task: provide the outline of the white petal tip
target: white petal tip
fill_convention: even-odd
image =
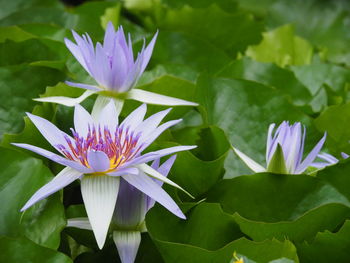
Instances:
[[[135,261],[140,243],[141,241],[141,233],[138,231],[114,231],[113,234],[113,239],[117,248],[120,259],[122,263],[132,263]]]
[[[96,236],[96,240],[99,248],[101,251],[105,243],[106,237],[102,237],[98,238]]]
[[[133,99],[142,102],[150,104],[160,105],[173,106],[198,106],[198,103],[188,101],[163,95],[143,90],[137,89],[133,89],[128,93],[129,95],[129,99]]]
[[[231,145],[231,146],[233,150],[237,155],[250,169],[256,173],[265,172],[266,172],[266,169],[259,164],[257,163],[249,157],[242,152],[240,151],[236,148]]]
[[[109,227],[111,221],[117,198],[119,186],[119,178],[115,177],[107,176],[85,176],[81,181],[81,190],[83,199],[89,220],[92,228],[99,248],[102,249],[105,242]]]

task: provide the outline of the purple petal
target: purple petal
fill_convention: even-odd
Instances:
[[[93,171],[92,170],[75,161],[69,160],[49,151],[46,150],[32,145],[19,143],[13,143],[11,144],[34,152],[47,158],[64,166],[67,166],[72,168],[82,173],[90,173]]]
[[[142,74],[144,71],[149,62],[150,58],[151,58],[155,43],[158,35],[158,30],[156,33],[149,44],[148,45],[146,49],[139,55],[144,57],[143,58],[140,73]]]
[[[75,40],[80,50],[86,66],[88,70],[87,72],[93,77],[94,73],[94,59],[95,53],[93,44],[88,34],[86,34],[81,37],[73,30],[72,29],[72,33]]]
[[[110,99],[110,101],[102,110],[99,116],[99,124],[102,129],[104,129],[106,126],[109,130],[109,131],[113,132],[116,130],[118,123],[118,115],[119,115],[116,108],[115,103],[113,99]]]
[[[298,164],[299,157],[301,145],[302,137],[301,124],[299,123],[295,123],[292,128],[291,133],[290,131],[290,136],[288,139],[289,148],[287,154],[285,154],[285,158],[286,166],[288,170],[290,173],[294,173],[295,169]]]
[[[283,139],[285,136],[289,127],[288,122],[284,121],[279,125],[279,126],[276,131],[274,136],[271,141],[269,149],[267,149],[268,151],[268,155],[267,153],[268,159],[265,161],[269,164],[270,160],[274,153],[277,147],[278,143],[281,145],[283,145]]]
[[[76,87],[78,88],[90,90],[95,91],[99,91],[101,90],[98,86],[85,84],[81,83],[77,83],[68,81],[65,81],[66,84],[72,87]]]
[[[326,132],[323,137],[312,150],[300,165],[297,167],[296,172],[297,173],[303,173],[308,166],[313,162],[321,150],[326,138]]]
[[[104,152],[100,151],[96,151],[90,150],[87,154],[87,160],[89,165],[95,173],[96,172],[103,172],[107,170],[110,166],[110,161],[108,157]]]
[[[170,170],[176,159],[176,155],[173,155],[167,160],[159,167],[159,163],[160,159],[156,159],[152,164],[151,167],[156,170],[164,176],[167,177]],[[148,210],[154,206],[155,202],[156,201],[151,198],[148,198],[147,203],[147,210]],[[163,181],[157,180],[153,180],[160,186],[164,185],[163,184]]]
[[[331,164],[334,164],[338,162],[339,160],[332,155],[327,153],[319,153],[317,157],[322,159]]]
[[[152,163],[151,166],[151,167],[156,170],[158,170],[160,163],[160,158],[155,159]]]
[[[272,133],[275,127],[275,123],[273,123],[269,125],[268,133],[267,137],[266,150],[266,160],[270,159],[269,158],[269,151],[271,147],[272,137]]]
[[[68,135],[62,131],[57,128],[57,127],[47,120],[38,116],[28,113],[27,114],[27,115],[37,128],[40,132],[45,138],[53,147],[59,151],[60,151],[57,145],[62,145],[66,147],[67,148],[68,146],[65,137],[67,137],[72,140],[72,138]]]
[[[306,129],[304,125],[303,128],[303,133],[301,141],[300,150],[296,166],[297,166],[301,163],[303,156],[304,151],[304,147],[306,135]]]
[[[155,140],[167,129],[177,124],[183,120],[181,119],[177,120],[168,121],[157,128],[147,137],[146,138],[142,137],[140,141],[143,145],[140,151],[141,152],[151,144]]]
[[[136,176],[134,175],[128,175],[122,176],[122,178],[139,190],[158,202],[159,203],[175,215],[183,219],[187,218],[185,216],[177,205],[174,201],[159,185],[146,175],[143,173],[138,173],[140,174]]]
[[[346,159],[349,158],[349,155],[343,152],[341,152],[341,154],[342,158]]]
[[[113,176],[119,176],[127,174],[134,175],[136,175],[140,172],[139,171],[137,168],[133,167],[127,167],[125,168],[119,168],[118,170],[111,172],[110,172],[106,175]]]
[[[116,43],[116,47],[115,48],[114,53],[111,59],[111,65],[110,72],[111,70],[110,83],[110,89],[114,90],[118,92],[122,92],[124,91],[121,87],[125,81],[128,71],[127,60],[125,52],[127,52],[120,44]]]
[[[135,129],[143,120],[147,110],[147,108],[146,104],[143,104],[140,106],[127,116],[121,124],[120,126],[122,127],[129,128],[131,131]]]
[[[175,161],[177,156],[175,155],[172,156],[167,160],[157,169],[155,169],[164,176],[165,176],[166,178],[169,173]]]
[[[127,48],[128,52],[126,53],[127,55],[128,67],[130,68],[134,63],[134,57],[131,38],[130,32],[128,35],[128,41]],[[122,27],[121,28],[122,30]]]
[[[172,154],[177,152],[189,150],[196,148],[198,146],[175,146],[173,147],[167,148],[160,150],[152,152],[147,153],[142,156],[138,157],[131,161],[124,164],[126,166],[128,166],[140,164],[149,162],[161,157]]]
[[[48,183],[46,184],[37,191],[27,202],[20,211],[22,212],[27,209],[33,205],[37,202],[58,191],[71,183],[82,175],[82,173],[75,170],[69,167],[66,167],[56,176]]]
[[[127,182],[121,177],[117,201],[113,217],[113,222],[117,224],[120,227],[132,229],[135,229],[144,221],[147,210],[147,196],[145,195],[133,186]],[[137,174],[132,176],[138,176]]]
[[[89,126],[91,129],[94,125],[94,121],[91,116],[82,106],[78,104],[78,105],[75,106],[74,115],[74,124],[75,130],[79,135],[80,136],[85,138],[87,135],[89,130]]]
[[[108,56],[112,56],[115,45],[116,40],[115,38],[116,36],[115,29],[112,22],[109,22],[107,26],[104,38],[103,44],[103,48],[106,53]]]
[[[109,89],[111,80],[111,74],[110,70],[109,61],[100,43],[96,43],[96,52],[95,56],[96,61],[95,62],[96,64],[94,73],[94,77],[97,82],[105,88]]]
[[[135,132],[137,135],[140,131],[141,133],[143,138],[146,137],[154,131],[163,119],[169,112],[171,109],[170,107],[169,109],[159,112],[151,116],[138,125],[136,129],[135,128]]]
[[[135,62],[129,70],[127,75],[125,79],[121,88],[120,87],[120,92],[124,92],[128,91],[135,86],[136,82],[138,81],[138,77],[140,76],[142,60],[143,58],[142,56],[138,56]]]
[[[91,76],[91,73],[85,62],[85,60],[82,54],[81,50],[78,45],[75,44],[70,40],[66,38],[64,40],[67,47],[73,55],[84,68]]]

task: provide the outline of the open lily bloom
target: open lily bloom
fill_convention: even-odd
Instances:
[[[275,124],[271,124],[268,131],[266,151],[266,160],[267,166],[265,168],[234,147],[233,148],[235,152],[246,164],[249,168],[255,172],[270,172],[288,174],[301,174],[309,167],[323,167],[329,165],[329,161],[325,160],[325,162],[320,162],[314,165],[314,161],[322,148],[326,138],[326,132],[323,137],[303,160],[304,148],[304,143],[306,135],[306,131],[299,122],[298,122],[290,126],[288,121],[283,121],[273,135]]]
[[[71,86],[88,90],[81,96],[77,98],[53,97],[40,98],[34,100],[45,102],[52,102],[62,104],[68,106],[73,106],[79,103],[89,96],[100,91],[104,91],[115,95],[124,99],[132,99],[146,103],[172,106],[181,105],[198,106],[195,103],[154,93],[148,91],[137,89],[132,89],[135,85],[144,71],[151,57],[157,36],[157,32],[147,47],[143,46],[136,59],[134,58],[130,34],[127,41],[121,25],[116,32],[112,23],[110,22],[107,27],[103,44],[99,43],[95,46],[87,33],[81,36],[73,31],[73,34],[76,44],[65,38],[66,45],[73,55],[88,73],[97,83],[97,85],[90,85],[81,83],[65,82]]]
[[[103,247],[107,233],[114,211],[120,183],[120,178],[161,204],[178,217],[185,218],[178,206],[172,199],[151,177],[183,190],[180,186],[171,181],[146,163],[176,152],[192,149],[196,146],[177,146],[143,154],[140,154],[164,131],[182,120],[172,120],[159,125],[170,109],[159,112],[143,120],[147,109],[145,103],[134,111],[118,125],[118,116],[112,99],[102,110],[98,118],[94,118],[80,105],[75,106],[73,137],[63,132],[51,123],[43,118],[30,114],[28,116],[44,137],[61,155],[56,154],[32,145],[17,143],[13,145],[30,150],[62,165],[66,166],[54,179],[37,191],[24,206],[20,211],[24,211],[40,200],[56,192],[76,180],[80,178],[82,196],[89,220],[99,247]]]
[[[123,179],[121,178],[118,196],[111,224],[111,229],[113,232],[113,238],[117,248],[122,263],[134,263],[141,240],[141,232],[145,230],[144,222],[147,211],[155,204],[156,200],[146,195]],[[157,159],[152,163],[151,167],[156,170],[165,177],[167,176],[175,160],[176,156],[172,156],[159,167],[159,159]],[[78,228],[92,230],[88,218],[73,218],[68,220],[67,227],[76,227]],[[161,187],[164,182],[154,179],[152,180]]]

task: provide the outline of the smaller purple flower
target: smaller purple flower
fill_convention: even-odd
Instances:
[[[132,99],[150,104],[166,105],[171,106],[181,105],[198,106],[195,103],[158,94],[143,90],[137,89],[131,89],[134,87],[149,63],[155,44],[158,33],[156,33],[148,45],[144,44],[136,59],[134,57],[130,33],[127,40],[121,25],[117,31],[115,31],[113,24],[109,21],[102,45],[98,41],[95,46],[90,37],[87,33],[80,36],[74,31],[72,31],[75,43],[68,39],[64,39],[67,47],[90,76],[96,81],[97,85],[92,85],[67,81],[66,84],[87,90],[80,98],[50,97],[36,99],[37,101],[58,103],[68,106],[73,106],[81,102],[87,97],[95,93],[103,91],[113,95],[121,99]]]
[[[21,143],[14,143],[14,145],[34,152],[62,165],[67,166],[62,171],[33,195],[20,211],[26,210],[37,202],[56,192],[76,180],[80,178],[82,196],[89,220],[99,247],[103,247],[115,207],[121,180],[126,182],[146,195],[158,202],[178,217],[185,218],[180,209],[174,201],[153,178],[169,184],[184,191],[181,187],[170,180],[155,169],[146,163],[174,153],[195,148],[195,146],[178,146],[141,154],[162,132],[176,124],[181,120],[169,121],[159,125],[170,109],[159,112],[144,120],[147,108],[145,104],[136,109],[119,124],[117,110],[112,99],[102,110],[98,117],[91,116],[80,104],[75,107],[74,118],[74,129],[72,129],[72,137],[60,130],[54,125],[45,119],[28,113],[28,116],[44,137],[60,154],[59,155],[35,146]]]
[[[326,133],[306,157],[303,160],[304,148],[304,143],[306,135],[306,129],[298,122],[290,125],[288,121],[283,121],[273,135],[275,124],[271,124],[268,130],[266,152],[266,160],[267,166],[265,168],[235,148],[233,148],[237,155],[245,162],[247,166],[255,172],[269,172],[289,174],[302,174],[308,167],[313,166],[315,167],[313,163],[322,148],[326,138]],[[325,166],[330,163],[325,159],[326,163],[317,163]]]

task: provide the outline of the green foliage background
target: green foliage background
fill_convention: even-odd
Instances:
[[[146,220],[148,233],[144,233],[136,262],[182,263],[230,263],[234,251],[243,256],[246,262],[350,262],[350,162],[345,160],[312,176],[300,175],[252,174],[230,150],[231,143],[263,165],[267,128],[270,123],[279,123],[284,120],[301,121],[307,128],[306,149],[310,149],[326,130],[328,135],[325,150],[337,157],[343,152],[350,153],[350,69],[350,5],[349,1],[315,0],[153,0],[89,1],[77,7],[64,6],[59,0],[0,0],[0,162],[1,166],[0,177],[0,240],[1,262],[119,262],[117,252],[110,237],[103,250],[99,251],[90,231],[65,228],[66,219],[78,215],[83,211],[78,182],[42,201],[21,215],[19,210],[33,193],[56,174],[62,168],[33,154],[11,146],[10,142],[26,142],[49,149],[49,145],[25,116],[26,111],[47,118],[66,131],[72,126],[72,109],[50,104],[35,103],[31,98],[56,95],[78,96],[84,91],[68,87],[63,82],[68,79],[91,81],[64,45],[63,38],[72,38],[70,28],[80,33],[88,32],[94,41],[102,41],[105,27],[109,20],[131,33],[136,50],[159,29],[159,34],[150,65],[138,84],[138,88],[197,102],[199,108],[181,107],[174,109],[168,118],[183,118],[183,123],[161,136],[153,147],[157,148],[177,144],[195,144],[200,147],[192,151],[180,153],[169,177],[196,197],[192,200],[171,188],[165,188],[178,202],[188,218],[186,222],[173,216],[157,204],[148,214]],[[139,103],[128,101],[121,115],[125,116]],[[149,114],[162,110],[161,106],[149,106]],[[84,107],[91,108],[93,99],[84,102]]]

